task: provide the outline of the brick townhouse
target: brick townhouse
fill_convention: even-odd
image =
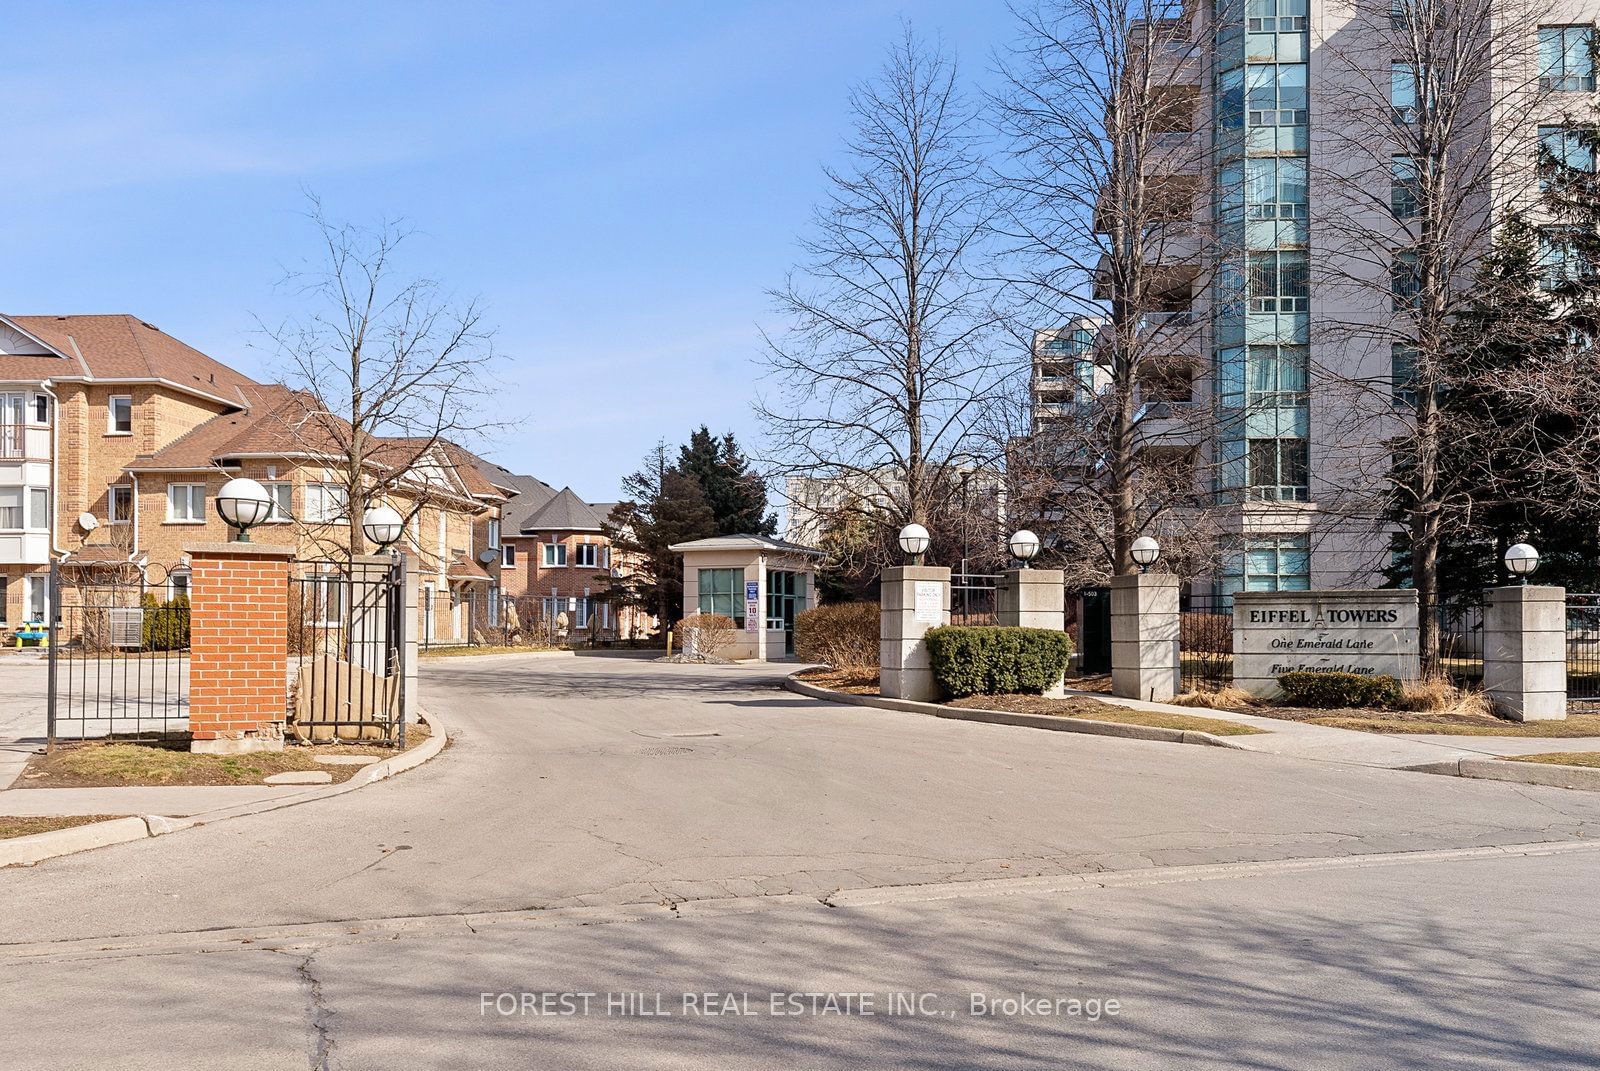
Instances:
[[[633,607],[616,608],[603,599],[611,575],[620,575],[634,564],[615,550],[601,527],[614,504],[584,502],[568,486],[558,490],[536,477],[518,475],[479,459],[488,480],[516,493],[505,506],[501,521],[498,590],[514,599],[522,616],[533,613],[550,625],[564,612],[571,630],[588,630],[595,615],[604,634],[621,639],[643,638],[656,628],[653,618]]]
[[[311,439],[307,396],[280,385],[259,383],[130,315],[0,316],[0,574],[0,628],[44,619],[49,563],[65,556],[155,563],[168,597],[187,592],[186,543],[226,540],[231,533],[215,512],[214,495],[228,479],[243,474],[263,482],[275,502],[272,517],[252,532],[254,541],[294,545],[301,559],[323,558],[340,550],[348,539],[334,456]],[[420,560],[424,586],[438,594],[434,638],[463,637],[470,624],[459,609],[465,593],[497,585],[498,558],[484,565],[498,537],[501,507],[513,490],[494,484],[466,453],[450,444],[390,438],[376,450],[371,463],[404,472],[391,497],[409,519],[404,544]]]

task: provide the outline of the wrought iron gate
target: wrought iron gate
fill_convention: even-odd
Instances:
[[[189,647],[190,617],[186,568],[127,561],[80,561],[69,557],[51,564],[44,621],[28,622],[48,645],[47,747],[60,740],[112,737],[166,737],[188,732]]]
[[[304,740],[321,741],[340,739],[389,742],[403,748],[405,739],[404,659],[405,637],[415,623],[406,621],[403,564],[397,559],[392,562],[356,561],[313,561],[296,563],[288,583],[288,639],[290,699],[288,733]]]

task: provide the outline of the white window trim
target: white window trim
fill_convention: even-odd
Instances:
[[[136,502],[132,485],[113,485],[108,493],[108,504],[107,523],[113,525],[125,525],[131,523],[136,506]],[[127,517],[119,520],[116,516],[116,496],[119,491],[127,492],[128,506]]]
[[[544,568],[562,568],[568,566],[569,558],[567,551],[566,544],[557,542],[542,543],[541,561]]]
[[[131,395],[111,395],[108,400],[108,418],[106,436],[131,436],[133,420],[133,400]],[[129,426],[128,430],[121,430],[116,427],[116,402],[125,400],[128,404]]]
[[[167,487],[167,512],[165,524],[200,526],[206,523],[205,511],[206,485],[202,483],[169,483]],[[200,516],[196,518],[180,518],[176,516],[173,508],[174,504],[174,491],[178,488],[188,489],[191,507],[193,503],[193,488],[200,488]]]
[[[293,483],[286,480],[269,480],[262,483],[267,492],[272,504],[268,517],[262,524],[285,524],[293,522]],[[274,492],[277,487],[285,487],[289,489],[289,510],[287,515],[280,515],[276,498]]]
[[[504,543],[501,547],[501,566],[507,568],[515,568],[517,564],[516,559],[517,548],[515,544],[509,543]]]
[[[575,565],[580,568],[599,568],[599,544],[591,543],[581,543],[576,546]],[[585,556],[592,557],[591,561],[584,561]]]

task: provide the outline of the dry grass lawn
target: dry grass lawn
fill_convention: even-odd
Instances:
[[[164,741],[88,741],[58,746],[54,752],[32,756],[12,788],[128,787],[133,786],[222,786],[263,784],[266,777],[281,772],[321,771],[330,774],[332,784],[346,781],[361,771],[363,766],[321,764],[314,759],[318,755],[367,755],[379,760],[399,754],[394,748],[355,742],[309,745],[289,743],[279,752],[252,752],[236,755],[191,754],[186,740]],[[430,730],[424,723],[407,725],[408,750],[429,738]]]
[[[1382,734],[1406,733],[1475,736],[1532,737],[1600,737],[1600,715],[1591,714],[1573,715],[1564,720],[1515,722],[1488,715],[1443,715],[1418,712],[1349,710],[1325,711],[1285,708],[1261,708],[1250,711],[1265,716],[1306,721],[1315,724]]]
[[[1596,768],[1600,768],[1600,752],[1554,752],[1505,757],[1512,761],[1530,762]]]
[[[0,816],[0,839],[7,839],[110,820],[124,816],[114,815],[89,815],[85,816],[21,817]]]
[[[817,667],[796,673],[797,678],[814,686],[855,695],[877,695],[879,688],[879,670],[875,667],[856,669],[835,669],[827,667]]]
[[[1133,709],[1084,697],[1051,698],[1025,694],[976,696],[948,701],[946,705],[970,709],[982,709],[1055,716],[1203,732],[1221,736],[1252,735],[1267,731],[1239,723],[1195,715]]]

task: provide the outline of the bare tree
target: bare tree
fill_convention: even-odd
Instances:
[[[778,396],[757,402],[773,448],[769,466],[774,475],[838,482],[891,527],[932,520],[936,497],[952,485],[933,474],[974,466],[972,427],[996,387],[998,360],[986,346],[999,319],[991,304],[992,288],[977,267],[993,208],[982,175],[974,110],[959,92],[955,62],[906,28],[877,81],[857,87],[849,96],[856,129],[846,145],[848,163],[824,170],[831,190],[802,246],[809,259],[772,297],[792,324],[786,335],[767,338],[767,370]]]
[[[993,438],[1011,437],[1007,467],[1017,510],[1032,514],[1061,559],[1070,559],[1091,578],[1133,571],[1130,546],[1141,533],[1198,531],[1210,481],[1201,470],[1211,413],[1190,394],[1202,365],[1204,317],[1194,305],[1219,261],[1218,243],[1203,209],[1208,141],[1199,124],[1200,47],[1194,21],[1181,0],[1048,0],[1016,12],[1023,33],[1002,64],[1006,85],[994,102],[1011,149],[997,176],[1007,210],[996,221],[1010,248],[1010,288],[1024,299],[1017,349],[1034,357],[1012,378],[1015,404],[1000,416]],[[1019,404],[1031,392],[1035,405]]]
[[[1543,99],[1534,52],[1543,5],[1536,0],[1386,0],[1349,9],[1347,21],[1332,25],[1323,46],[1326,70],[1345,90],[1326,112],[1312,174],[1320,226],[1312,274],[1325,298],[1317,316],[1319,351],[1318,378],[1344,395],[1330,416],[1320,469],[1346,514],[1378,520],[1397,513],[1402,516],[1421,613],[1421,645],[1425,656],[1437,651],[1438,557],[1446,529],[1449,487],[1440,477],[1442,451],[1482,446],[1460,439],[1495,433],[1452,416],[1451,378],[1463,367],[1451,357],[1460,340],[1454,328],[1472,301],[1481,263],[1508,214],[1535,198],[1538,114]],[[1499,330],[1526,331],[1533,325],[1506,322]]]
[[[329,458],[338,477],[350,554],[364,550],[361,516],[375,502],[399,498],[413,515],[431,498],[435,484],[421,464],[437,456],[442,443],[468,438],[492,426],[485,416],[492,388],[487,375],[495,358],[492,336],[477,300],[453,301],[433,278],[405,274],[397,259],[414,232],[402,223],[387,220],[371,228],[331,221],[314,195],[308,212],[319,238],[319,264],[290,274],[286,281],[307,304],[304,314],[263,330],[275,350],[286,381],[309,401],[286,409],[291,434],[307,452]]]

